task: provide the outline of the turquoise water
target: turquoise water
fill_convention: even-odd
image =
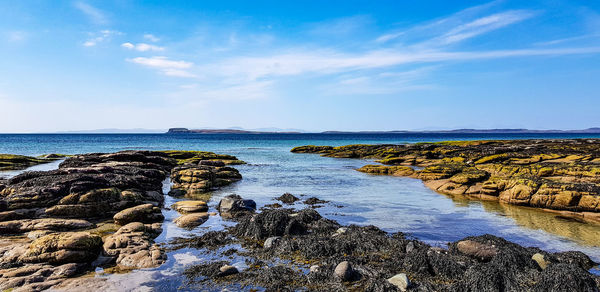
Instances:
[[[353,170],[370,162],[362,160],[327,158],[316,155],[289,153],[292,147],[309,144],[322,145],[342,145],[360,143],[406,143],[449,140],[541,138],[594,138],[600,135],[406,135],[316,135],[312,134],[286,135],[201,135],[193,134],[173,135],[159,134],[137,135],[126,134],[118,135],[74,135],[0,135],[0,153],[35,155],[50,153],[62,153],[69,154],[95,152],[110,152],[128,149],[146,149],[151,150],[170,149],[203,150],[235,155],[249,164],[237,166],[243,176],[243,180],[215,193],[209,203],[212,210],[222,196],[233,193],[255,200],[259,206],[276,202],[272,199],[288,191],[296,195],[314,196],[331,202],[318,210],[325,216],[345,224],[375,225],[389,232],[404,232],[434,245],[444,246],[447,242],[458,240],[467,236],[491,233],[526,246],[535,246],[552,251],[579,250],[600,261],[600,226],[564,219],[552,214],[526,208],[504,205],[493,202],[472,201],[440,195],[426,188],[419,179],[369,175]],[[169,261],[160,268],[112,276],[111,281],[121,283],[144,283],[149,287],[175,288],[182,282],[178,272],[186,265],[200,261],[207,256],[192,250],[180,250],[169,254]],[[177,228],[171,221],[178,215],[172,211],[165,211],[164,231],[157,241],[165,242],[175,237],[222,227],[226,223],[217,216],[191,232]],[[57,163],[35,167],[39,169],[55,168]],[[167,202],[174,202],[174,198],[167,197]],[[236,263],[243,269],[243,260]],[[296,203],[298,209],[304,206],[300,203]],[[3,175],[14,175],[14,171]]]

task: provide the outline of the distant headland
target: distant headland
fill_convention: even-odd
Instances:
[[[600,127],[577,130],[544,130],[522,129],[465,129],[443,130],[413,131],[404,130],[392,131],[329,131],[317,132],[315,133],[328,134],[391,134],[416,133],[433,133],[468,134],[534,134],[538,133],[542,134],[546,133],[550,134],[554,133],[559,134],[600,134]],[[290,134],[307,133],[302,131],[290,131],[268,130],[263,131],[234,129],[199,129],[177,128],[171,128],[165,133],[170,134],[252,134],[265,134],[269,133],[274,134]]]

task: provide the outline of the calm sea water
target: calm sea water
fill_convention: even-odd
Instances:
[[[490,233],[527,246],[535,246],[552,251],[579,250],[600,261],[600,226],[561,218],[555,215],[531,209],[489,202],[473,201],[441,195],[428,189],[418,179],[368,175],[353,170],[370,162],[362,160],[327,158],[316,155],[289,153],[292,147],[311,144],[324,145],[407,143],[453,140],[555,138],[600,138],[600,135],[504,134],[500,135],[444,134],[248,134],[241,135],[219,134],[51,134],[11,135],[0,135],[0,153],[35,155],[51,153],[73,154],[95,152],[111,152],[129,149],[164,150],[169,149],[202,150],[235,155],[249,164],[237,166],[243,176],[243,180],[213,194],[208,204],[213,208],[222,196],[233,193],[256,200],[259,206],[275,202],[273,198],[287,192],[297,195],[315,196],[332,202],[317,210],[325,216],[345,224],[375,225],[389,232],[404,232],[432,244],[441,246],[468,236]],[[169,261],[161,268],[111,276],[111,281],[130,285],[176,289],[182,282],[179,272],[185,265],[203,260],[207,256],[192,250],[180,250],[169,254]],[[176,212],[165,211],[166,220],[163,234],[156,240],[164,242],[176,237],[222,227],[227,223],[215,217],[193,231],[184,231],[170,222],[177,216]],[[35,167],[39,169],[55,168],[57,163]],[[5,173],[1,176],[13,176],[16,172]],[[177,200],[169,197],[166,205]],[[237,265],[244,268],[241,258]],[[303,204],[297,203],[299,209]]]

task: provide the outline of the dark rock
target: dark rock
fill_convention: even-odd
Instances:
[[[290,193],[285,193],[276,199],[286,204],[292,204],[300,199],[296,197]]]
[[[252,200],[245,200],[239,196],[235,194],[231,194],[221,199],[217,207],[222,216],[229,217],[235,217],[254,212],[256,209],[256,203]]]

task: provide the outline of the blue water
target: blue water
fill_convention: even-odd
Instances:
[[[450,140],[553,138],[600,138],[600,135],[550,134],[488,134],[284,134],[39,134],[0,134],[0,153],[35,155],[51,153],[73,154],[95,152],[111,152],[129,149],[164,150],[169,149],[202,150],[235,155],[249,164],[237,166],[243,176],[243,180],[214,193],[209,205],[213,209],[222,196],[233,193],[256,200],[259,207],[274,202],[273,198],[287,192],[306,198],[314,196],[331,202],[318,209],[325,216],[345,224],[375,225],[389,232],[403,232],[434,245],[444,246],[448,242],[458,240],[467,236],[490,233],[527,246],[535,246],[551,251],[581,250],[596,260],[600,260],[600,225],[591,224],[562,219],[553,214],[532,209],[489,202],[474,201],[440,195],[426,188],[419,179],[369,175],[353,170],[371,162],[362,160],[327,158],[311,154],[296,154],[289,152],[292,147],[310,144],[319,145],[376,144],[428,142]],[[149,286],[159,285],[175,288],[182,282],[178,272],[186,265],[203,259],[193,250],[180,250],[169,254],[169,261],[159,269],[141,271],[112,277],[112,282],[131,281],[138,284],[150,281]],[[171,221],[178,214],[165,210],[166,220],[159,241],[165,242],[175,237],[191,233],[176,227]],[[212,217],[209,222],[191,232],[199,233],[228,223]],[[55,168],[57,163],[35,167],[39,169]],[[0,176],[10,176],[16,173],[10,172]],[[302,204],[297,202],[296,207],[303,208]]]

